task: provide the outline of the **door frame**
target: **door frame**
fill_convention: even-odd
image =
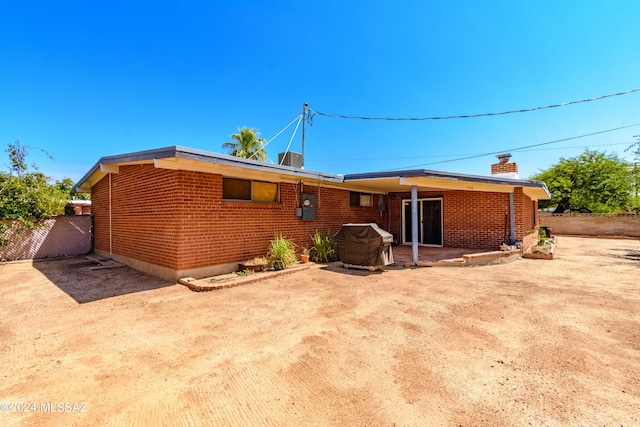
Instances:
[[[425,244],[420,242],[423,234],[423,210],[420,208],[420,215],[418,219],[419,224],[418,237],[419,239],[418,246],[439,247],[443,247],[444,239],[444,229],[443,206],[443,197],[424,197],[416,199],[419,204],[425,201],[440,201],[440,210],[441,244]],[[412,200],[404,197],[401,201],[401,215],[402,219],[401,224],[401,230],[402,244],[407,245],[411,244],[412,242],[406,240],[406,230],[407,220],[411,222],[411,217],[407,218],[405,214],[405,204],[411,204]]]

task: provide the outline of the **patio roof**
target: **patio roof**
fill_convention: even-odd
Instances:
[[[412,186],[417,186],[418,191],[433,191],[458,190],[492,192],[512,193],[516,187],[522,187],[524,193],[533,200],[550,199],[550,193],[545,183],[541,181],[508,178],[501,176],[485,176],[453,173],[428,170],[404,170],[396,171],[352,174],[344,175],[344,182],[384,192],[409,192]]]

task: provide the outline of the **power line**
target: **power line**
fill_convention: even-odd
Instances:
[[[548,148],[540,149],[524,150],[520,150],[520,152],[529,152],[550,151],[555,151],[568,149],[583,148],[589,149],[592,148],[600,147],[619,146],[624,145],[628,146],[630,143],[613,143],[611,144],[602,144],[574,146],[562,147]]]
[[[366,161],[391,160],[396,160],[419,159],[424,158],[447,157],[452,157],[459,156],[462,154],[444,154],[440,155],[417,156],[401,157],[389,157],[367,158],[337,159],[312,159],[313,162],[343,162]],[[526,150],[527,149],[517,150],[520,152],[554,151],[579,148],[591,148],[600,147],[619,146],[623,145],[628,146],[631,142],[626,142],[625,143],[595,144],[550,148]],[[485,154],[473,153],[463,154],[461,155],[465,156],[483,155]]]
[[[270,139],[259,149],[254,152],[249,158],[250,159],[256,155],[259,151],[265,151],[266,153],[266,147],[282,133],[293,124],[296,120],[300,121],[301,119],[301,115],[298,115],[287,125],[282,129],[274,136]],[[295,131],[294,134],[295,136]]]
[[[425,166],[452,162],[500,154],[505,152],[518,151],[530,148],[541,146],[577,139],[596,135],[615,131],[640,125],[640,123],[637,123],[619,127],[586,134],[551,141],[519,147],[499,150],[487,153],[468,156],[453,159],[427,163],[416,165],[386,170],[384,171],[388,171],[400,169],[407,169]]]
[[[428,121],[454,119],[464,119],[482,117],[504,115],[519,113],[529,112],[547,109],[562,107],[575,104],[590,102],[612,97],[620,96],[640,91],[640,88],[637,88],[621,92],[609,94],[591,98],[567,102],[532,108],[514,110],[492,113],[484,113],[468,115],[441,116],[435,117],[391,118],[393,117],[374,117],[354,116],[334,114],[320,112],[309,108],[309,111],[314,115],[316,114],[322,116],[334,118],[366,120],[402,121]]]

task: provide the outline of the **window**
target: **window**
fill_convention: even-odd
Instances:
[[[231,178],[223,178],[223,199],[232,200],[241,200],[252,201],[262,203],[273,203],[278,202],[278,184],[274,183]]]
[[[246,200],[251,200],[251,181],[247,180],[228,178],[223,178],[223,199]]]
[[[257,181],[253,181],[253,201],[258,202],[272,203],[278,201],[278,185],[274,183],[265,182]]]
[[[360,206],[369,207],[373,206],[373,195],[370,193],[350,192],[350,206]]]

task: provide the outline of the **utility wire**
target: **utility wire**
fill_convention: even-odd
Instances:
[[[427,163],[404,167],[385,170],[386,171],[390,171],[400,169],[407,169],[425,166],[452,162],[500,154],[506,152],[517,151],[535,147],[547,145],[596,135],[615,131],[640,125],[640,123],[636,123],[634,124],[628,125],[596,132],[551,141],[519,147],[507,149],[481,154],[474,155],[453,159]]]
[[[640,91],[640,88],[637,88],[621,92],[609,94],[591,98],[544,106],[532,108],[506,111],[493,113],[484,113],[468,115],[441,116],[437,117],[423,117],[403,118],[381,117],[375,117],[353,116],[325,113],[320,112],[309,108],[313,115],[317,115],[334,118],[366,120],[402,121],[430,121],[435,120],[462,119],[482,117],[503,115],[528,112],[561,107],[581,103],[591,102],[611,97],[624,95]]]
[[[343,162],[366,161],[391,160],[397,160],[418,159],[427,158],[448,157],[465,156],[484,155],[477,153],[471,153],[467,154],[451,154],[433,155],[421,156],[399,157],[388,157],[366,158],[336,159],[312,159],[313,162]],[[598,144],[592,144],[576,146],[572,146],[526,150],[527,149],[517,150],[521,152],[556,151],[560,150],[580,148],[588,148],[618,146],[625,145],[627,146],[631,144],[629,141],[624,143]]]
[[[550,151],[555,151],[568,149],[583,148],[589,149],[598,147],[602,147],[619,146],[624,145],[628,146],[630,143],[612,143],[610,144],[603,144],[587,145],[562,147],[548,148],[538,149],[524,150],[520,150],[520,152],[529,152]]]
[[[298,116],[298,121],[289,142],[282,158],[279,164],[282,165],[285,160],[286,155],[289,151],[289,149],[294,139],[301,122],[303,121],[303,116],[302,114]]]
[[[258,150],[252,154],[249,158],[250,159],[254,156],[260,151],[266,151],[265,148],[276,138],[288,128],[297,120],[300,120],[301,116],[302,115],[297,115],[293,120],[270,139]]]

